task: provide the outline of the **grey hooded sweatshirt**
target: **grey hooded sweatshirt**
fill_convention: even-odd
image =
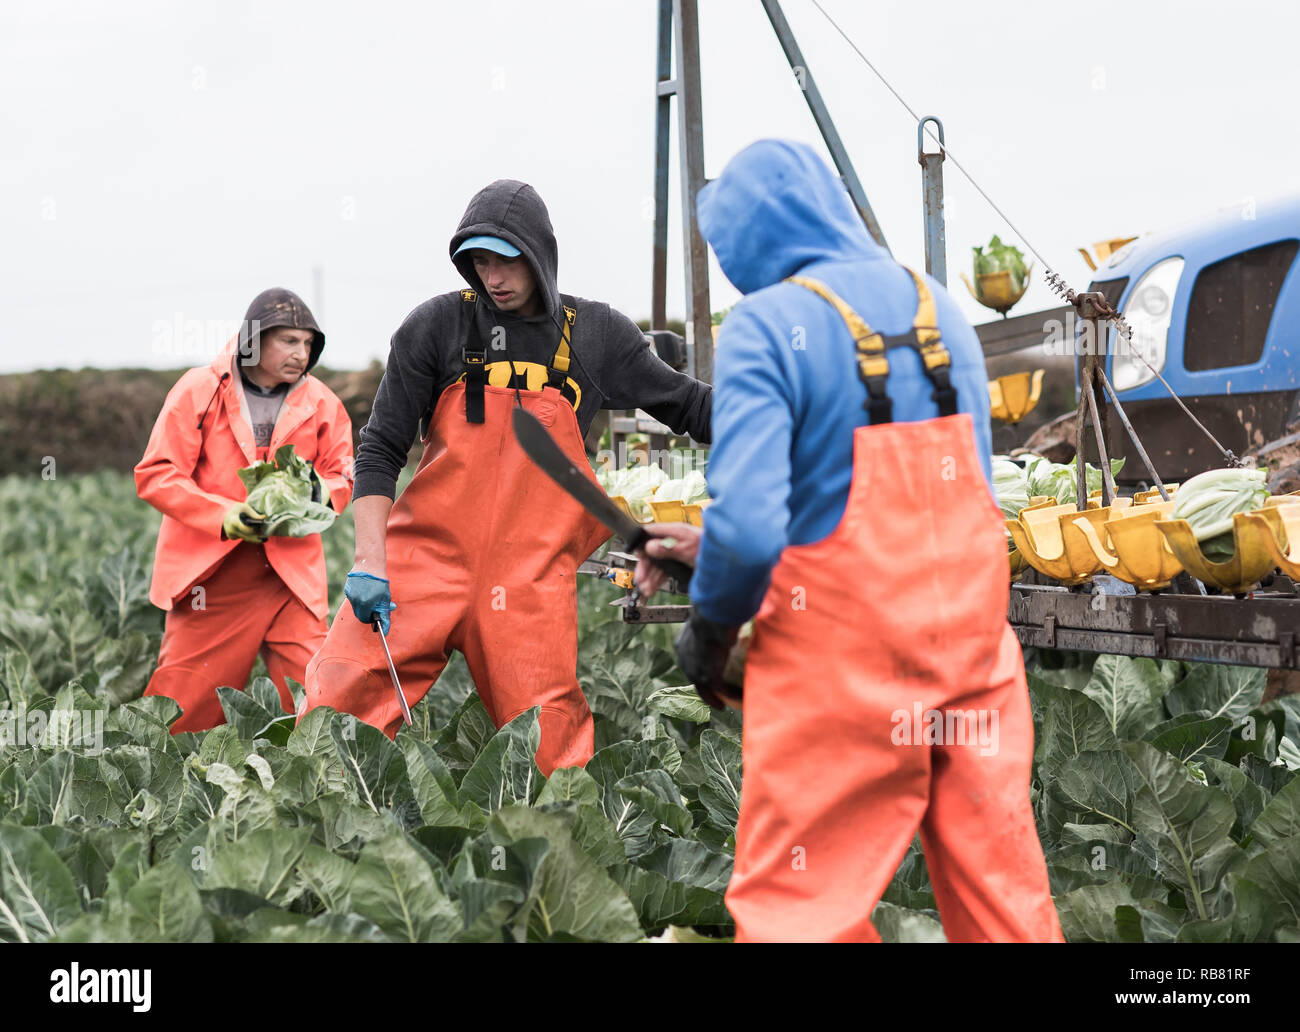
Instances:
[[[478,298],[470,304],[459,290],[435,296],[412,311],[392,337],[386,371],[378,389],[368,423],[362,428],[355,464],[354,499],[371,495],[394,497],[397,477],[417,436],[420,418],[432,410],[441,393],[467,370],[461,355],[473,319],[482,343],[470,345],[488,348],[488,360],[548,364],[557,350],[564,313],[557,282],[558,249],[547,209],[533,187],[515,180],[497,180],[473,197],[449,246],[451,253],[469,236],[495,235],[518,247],[531,266],[545,312],[528,318],[498,309],[483,287],[468,251],[452,259]],[[635,323],[603,302],[572,298],[577,313],[570,346],[572,358],[568,374],[582,389],[576,418],[584,436],[599,409],[642,408],[675,431],[709,444],[712,387],[676,370],[660,359]],[[505,347],[493,351],[493,341],[500,341]]]

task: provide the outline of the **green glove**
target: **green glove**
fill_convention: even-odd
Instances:
[[[246,502],[239,502],[229,508],[223,517],[222,538],[243,540],[252,543],[264,543],[266,539],[262,532],[262,526],[266,517],[255,510]]]

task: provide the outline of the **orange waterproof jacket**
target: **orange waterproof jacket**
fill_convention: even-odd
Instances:
[[[138,495],[164,514],[156,549],[150,595],[151,602],[165,611],[199,579],[211,572],[240,542],[221,538],[222,519],[229,507],[247,496],[237,471],[259,459],[237,366],[237,340],[232,340],[209,366],[188,370],[170,391],[152,431],[145,454],[134,471]],[[341,513],[352,497],[352,424],[340,399],[319,380],[307,372],[287,393],[278,414],[267,455],[286,443],[294,446],[296,454],[313,463],[334,510]],[[320,534],[301,538],[272,536],[264,546],[268,562],[297,598],[319,619],[328,614],[326,569]]]

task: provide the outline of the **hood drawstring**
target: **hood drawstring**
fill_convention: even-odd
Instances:
[[[227,371],[222,374],[214,391],[207,404],[197,425],[197,429],[202,429],[204,422],[214,400],[225,381],[230,378],[231,374]]]

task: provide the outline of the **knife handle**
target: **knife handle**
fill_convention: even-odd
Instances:
[[[693,567],[678,560],[672,559],[651,557],[647,555],[647,560],[662,570],[684,587],[689,585],[693,572]],[[653,538],[642,528],[638,528],[627,543],[627,551],[634,552],[639,548],[644,548],[646,543]]]

